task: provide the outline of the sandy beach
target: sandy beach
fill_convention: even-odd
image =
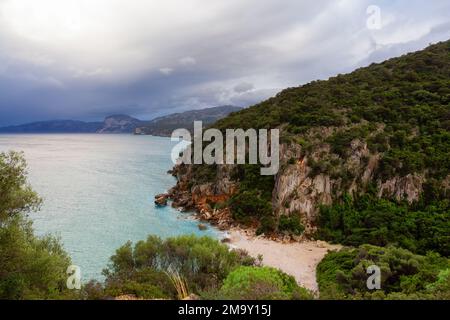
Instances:
[[[338,245],[332,245],[322,241],[310,241],[291,243],[284,243],[278,242],[261,237],[252,236],[241,230],[232,230],[228,232],[231,247],[246,250],[251,256],[256,257],[259,255],[263,255],[263,265],[274,267],[279,269],[295,277],[298,283],[308,289],[317,292],[318,288],[316,280],[316,267],[329,250],[337,250],[341,247]]]

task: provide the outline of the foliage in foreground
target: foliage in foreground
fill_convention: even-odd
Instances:
[[[279,270],[268,267],[239,267],[228,275],[218,293],[218,298],[222,299],[241,300],[308,300],[313,298],[312,294],[307,290],[298,285],[295,278]]]
[[[231,270],[242,265],[252,266],[257,262],[244,252],[235,250],[230,251],[227,246],[209,237],[182,236],[163,240],[155,236],[149,236],[146,241],[140,241],[134,246],[129,242],[117,250],[115,255],[111,257],[111,264],[103,271],[106,278],[104,288],[104,296],[116,296],[130,294],[144,298],[179,298],[179,291],[175,283],[186,285],[189,293],[200,294],[205,291],[209,291],[218,289]],[[95,288],[92,283],[88,287]]]
[[[337,252],[331,252],[319,263],[317,270],[317,277],[321,299],[450,299],[450,260],[435,253],[429,253],[425,256],[414,254],[405,249],[390,247],[385,248],[369,245],[364,245],[357,248],[347,248]],[[367,287],[366,282],[368,277],[367,268],[372,265],[377,265],[381,270],[381,290],[370,291]]]
[[[18,215],[23,215],[33,211],[36,211],[40,208],[41,200],[27,182],[27,165],[22,153],[14,152],[7,153],[0,153],[0,226],[8,219]]]
[[[0,299],[52,299],[75,298],[75,294],[66,290],[66,271],[70,263],[70,258],[64,251],[58,239],[50,236],[38,237],[34,235],[31,221],[26,217],[27,213],[38,208],[41,201],[26,182],[26,163],[21,153],[10,152],[12,153],[0,153]]]
[[[70,292],[66,287],[66,282],[67,278],[66,271],[70,264],[70,258],[63,249],[58,239],[48,236],[40,238],[35,236],[31,226],[31,222],[23,218],[15,217],[4,223],[0,230],[0,299],[53,299],[74,298],[75,292]]]
[[[151,299],[182,299],[194,293],[204,299],[235,299],[246,300],[277,299],[282,300],[299,299],[304,300],[313,298],[311,293],[297,284],[295,278],[277,269],[259,266],[259,262],[249,256],[243,251],[231,250],[225,245],[214,239],[207,237],[183,236],[162,240],[155,236],[150,236],[147,240],[138,242],[133,248],[130,242],[118,249],[115,255],[111,257],[111,262],[108,268],[104,272],[106,279],[104,283],[92,282],[83,287],[87,299],[101,299],[126,295],[132,295],[138,298]]]

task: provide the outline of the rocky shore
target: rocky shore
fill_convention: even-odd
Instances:
[[[211,183],[194,186],[191,190],[189,180],[190,176],[189,172],[190,166],[178,165],[168,172],[177,178],[177,184],[166,193],[155,196],[155,205],[160,206],[164,206],[169,204],[169,199],[171,202],[171,206],[181,211],[192,211],[197,219],[204,222],[207,222],[212,225],[223,231],[228,230],[233,227],[237,227],[237,225],[233,220],[229,208],[217,206],[225,203],[231,196],[234,192],[236,187],[233,183],[224,180],[220,185],[214,185]]]
[[[303,236],[298,237],[290,235],[256,235],[256,228],[248,227],[243,227],[233,220],[230,210],[224,205],[236,190],[237,186],[227,178],[230,168],[223,166],[218,169],[221,178],[217,184],[208,183],[192,185],[192,166],[178,165],[168,173],[177,178],[177,184],[166,193],[157,195],[155,199],[155,205],[160,206],[170,205],[182,211],[192,211],[195,218],[202,222],[206,222],[225,232],[225,237],[221,240],[231,248],[244,250],[256,258],[262,257],[263,265],[272,266],[294,276],[299,284],[312,291],[317,293],[316,270],[317,265],[330,250],[338,250],[340,246],[331,245],[322,241],[312,241]]]
[[[162,206],[170,205],[175,208],[181,211],[191,211],[194,217],[202,222],[206,222],[222,231],[238,230],[247,236],[252,237],[256,235],[256,228],[249,226],[242,226],[233,219],[230,210],[226,205],[231,196],[236,193],[237,187],[236,182],[230,179],[230,173],[232,166],[223,165],[217,168],[219,179],[214,183],[198,183],[192,184],[193,176],[192,171],[192,166],[180,164],[167,172],[177,179],[177,184],[166,193],[155,196],[155,205]],[[301,242],[309,239],[306,235],[297,236],[290,234],[271,234],[262,236],[268,239],[283,243]]]
[[[301,237],[296,239],[286,236],[257,236],[255,228],[243,228],[234,222],[228,208],[218,209],[211,209],[206,200],[211,199],[218,200],[217,196],[210,196],[206,198],[198,198],[186,191],[182,191],[176,186],[165,194],[157,195],[155,199],[155,204],[160,205],[169,205],[168,200],[172,201],[171,206],[185,211],[192,210],[196,219],[207,222],[212,225],[225,232],[225,237],[221,240],[231,248],[245,250],[252,256],[256,258],[262,257],[262,264],[277,268],[295,277],[299,284],[317,294],[318,292],[318,287],[316,279],[316,268],[318,264],[330,250],[338,250],[341,246],[331,245],[322,241],[309,241]],[[226,200],[222,198],[219,200]]]

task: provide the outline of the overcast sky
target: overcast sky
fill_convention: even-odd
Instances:
[[[249,106],[273,95],[284,88],[350,71],[357,67],[423,48],[430,44],[450,38],[450,0],[421,1],[307,0],[76,0],[0,0],[0,126],[40,120],[61,119],[98,120],[109,114],[123,113],[146,119],[178,111],[230,104],[241,106]],[[377,14],[369,5],[377,5],[381,11],[380,25],[376,23]]]

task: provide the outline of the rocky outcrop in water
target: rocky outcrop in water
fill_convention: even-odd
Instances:
[[[168,196],[165,194],[160,194],[155,196],[155,204],[158,208],[159,207],[167,206],[168,202]]]

